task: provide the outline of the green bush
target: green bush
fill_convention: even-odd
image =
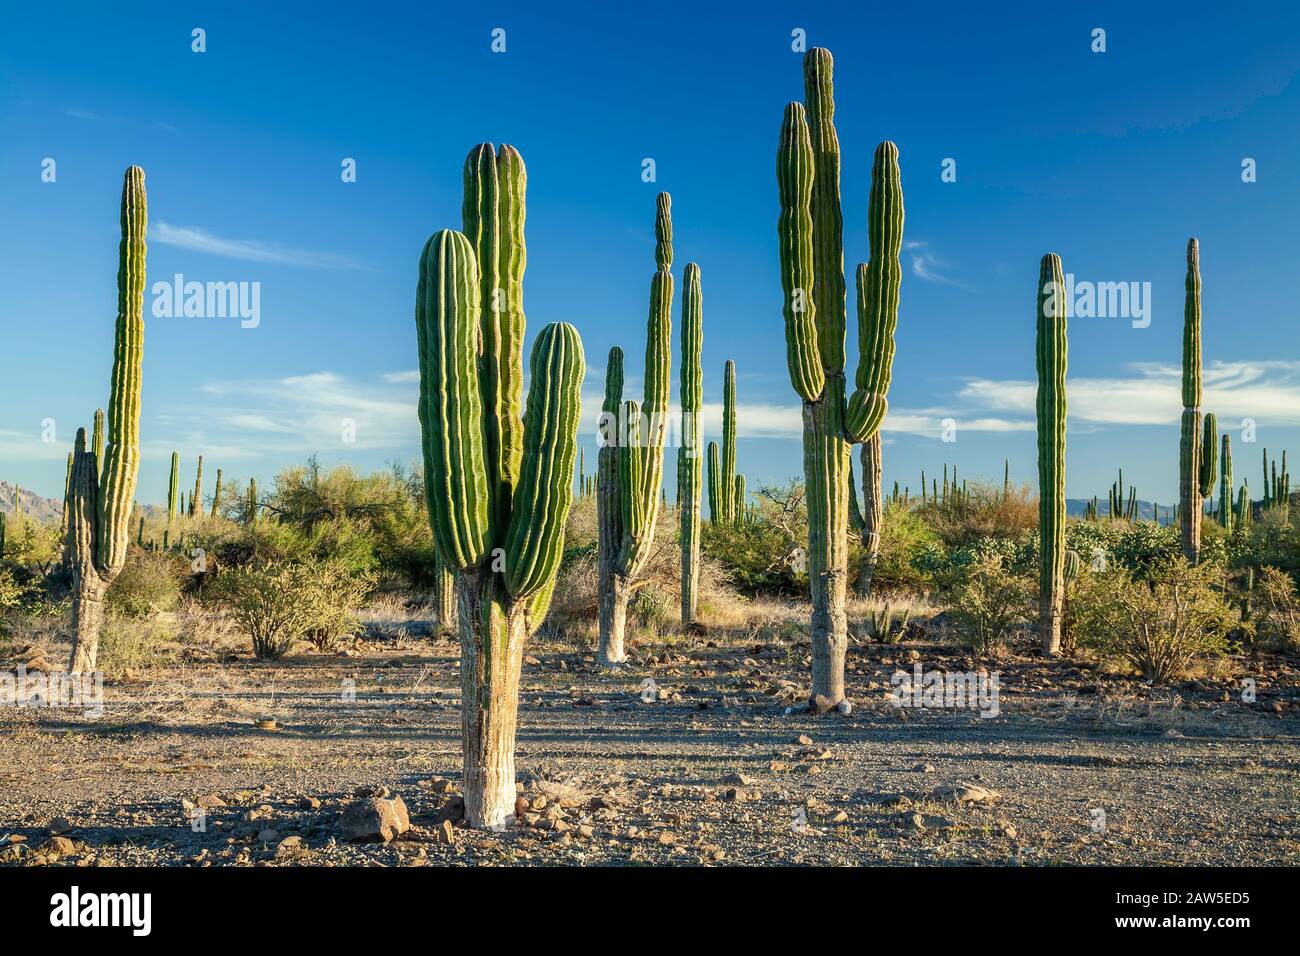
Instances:
[[[1035,589],[1030,579],[1008,569],[1004,560],[994,555],[978,557],[965,567],[961,580],[952,595],[950,611],[958,634],[964,644],[980,654],[992,653],[1003,645],[1012,628],[1031,619],[1035,612]]]
[[[1277,569],[1266,567],[1261,569],[1259,576],[1255,583],[1252,603],[1257,617],[1256,634],[1278,646],[1293,651],[1300,649],[1300,603],[1297,599],[1296,586],[1290,575]]]
[[[174,609],[179,600],[182,581],[188,574],[190,565],[177,555],[131,548],[125,564],[106,592],[105,599],[108,608],[128,618],[139,619]]]
[[[160,621],[122,613],[110,609],[106,615],[101,634],[98,663],[99,668],[107,674],[117,676],[127,671],[149,666],[158,662],[163,655],[163,645],[174,638],[170,628]]]
[[[1217,586],[1222,570],[1208,565],[1191,567],[1180,557],[1169,564],[1149,570],[1144,580],[1121,566],[1081,576],[1074,589],[1070,612],[1078,643],[1136,668],[1148,679],[1163,683],[1181,674],[1195,659],[1224,653],[1228,648],[1227,634],[1240,624],[1236,611],[1226,603]]]

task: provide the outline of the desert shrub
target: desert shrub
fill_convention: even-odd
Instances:
[[[1276,507],[1264,510],[1242,534],[1240,563],[1260,567],[1271,567],[1294,574],[1300,570],[1300,509]]]
[[[1274,568],[1265,567],[1261,570],[1255,583],[1252,603],[1256,614],[1256,632],[1258,636],[1290,650],[1300,649],[1300,603],[1297,599],[1295,583],[1287,573]]]
[[[128,618],[145,618],[161,612],[173,610],[179,600],[182,580],[188,574],[189,564],[177,555],[132,548],[122,569],[107,590],[105,600],[108,608]]]
[[[127,671],[155,665],[162,658],[164,647],[174,636],[170,627],[161,621],[111,609],[106,613],[101,634],[98,663],[99,669],[107,674],[117,676]]]
[[[906,506],[890,504],[883,508],[879,557],[873,580],[873,589],[920,591],[934,584],[933,575],[926,569],[933,569],[939,562],[931,559],[942,553],[941,543],[937,534],[916,510]],[[851,569],[851,577],[856,577],[856,569]]]
[[[339,565],[294,563],[277,566],[233,568],[221,574],[215,593],[251,639],[254,653],[259,659],[275,660],[285,656],[299,637],[309,637],[320,646],[328,648],[346,633],[354,633],[358,625],[352,611],[372,585],[369,578],[353,578]]]
[[[807,591],[807,575],[804,555],[807,543],[807,517],[803,482],[795,481],[786,485],[761,487],[754,496],[754,512],[748,520],[732,525],[703,522],[702,551],[721,566],[733,587],[746,595],[767,594],[799,595]]]
[[[1032,617],[1035,611],[1035,588],[1030,578],[1012,572],[1001,557],[989,555],[979,558],[966,566],[960,582],[952,593],[950,610],[957,632],[963,643],[982,654],[993,652],[1002,646],[1011,630]]]
[[[1211,566],[1190,567],[1182,558],[1152,570],[1144,580],[1121,566],[1081,576],[1073,593],[1072,612],[1078,643],[1137,668],[1147,678],[1161,683],[1177,676],[1196,658],[1223,653],[1228,648],[1227,634],[1240,623],[1236,612],[1224,600],[1217,586],[1222,571]]]
[[[629,603],[629,612],[640,626],[648,631],[655,637],[660,637],[670,632],[678,621],[680,613],[679,603],[681,598],[674,600],[672,595],[657,586],[651,584],[638,590]]]
[[[930,501],[923,505],[912,504],[948,548],[960,548],[981,539],[998,538],[1016,540],[1037,526],[1037,500],[1026,486],[1013,487],[1005,491],[1001,485],[994,486],[982,483],[968,483],[967,491],[960,495],[950,495],[941,502]]]

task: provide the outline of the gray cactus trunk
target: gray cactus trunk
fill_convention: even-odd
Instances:
[[[860,457],[863,480],[861,541],[864,552],[856,589],[861,597],[866,597],[870,595],[880,550],[880,532],[883,519],[881,440],[878,432],[872,439],[862,445]]]
[[[454,574],[439,564],[435,572],[435,599],[438,618],[438,627],[444,631],[455,631],[458,626],[458,617],[456,611],[457,600],[456,596]]]
[[[93,568],[89,573],[79,578],[72,598],[71,621],[73,639],[70,672],[88,674],[97,670],[97,658],[104,614],[103,601],[107,586]]]
[[[456,575],[461,661],[463,766],[462,787],[467,825],[477,828],[499,828],[513,819],[517,794],[514,763],[518,710],[519,684],[523,650],[528,630],[524,603],[510,602],[489,571],[472,570]]]
[[[808,514],[808,569],[811,599],[812,686],[809,705],[821,713],[845,699],[844,671],[848,640],[846,604],[848,571],[847,550],[848,482],[851,446],[842,439],[842,379],[830,379],[821,402],[804,402],[804,451]]]
[[[627,657],[624,647],[627,610],[632,590],[628,579],[605,567],[603,562],[600,575],[599,630],[598,664],[605,667],[625,662]]]
[[[619,553],[622,540],[621,505],[617,480],[617,447],[607,446],[600,449],[598,463],[598,557],[599,629],[598,664],[606,667],[625,662],[624,640],[627,607],[630,596],[630,579],[618,572]]]

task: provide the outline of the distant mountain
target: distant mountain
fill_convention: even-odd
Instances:
[[[63,502],[42,497],[30,491],[5,481],[0,481],[0,512],[11,513],[18,510],[41,521],[60,518],[63,510]],[[16,502],[21,505],[21,509],[16,507]]]

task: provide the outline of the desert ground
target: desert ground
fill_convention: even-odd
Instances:
[[[850,714],[811,715],[806,708],[809,652],[806,605],[767,601],[747,606],[740,626],[635,643],[629,664],[613,673],[596,668],[589,640],[542,633],[529,645],[522,675],[517,762],[520,817],[499,833],[461,826],[458,643],[437,628],[429,607],[391,597],[364,613],[365,630],[338,655],[301,651],[278,662],[257,662],[242,642],[218,635],[174,645],[164,662],[106,681],[102,716],[49,708],[0,708],[0,865],[23,866],[817,865],[1293,864],[1300,860],[1300,668],[1292,657],[1242,655],[1220,659],[1197,678],[1161,687],[1089,662],[1045,662],[1021,635],[1001,657],[980,661],[920,619],[898,645],[855,642],[849,652]],[[993,718],[969,709],[898,708],[889,698],[892,674],[924,668],[999,673],[1001,707]],[[411,827],[387,843],[348,840],[340,818],[349,802],[373,795],[402,797]],[[44,644],[0,645],[4,668],[63,660],[67,647],[53,629]],[[1242,680],[1256,680],[1256,700],[1241,701]]]

